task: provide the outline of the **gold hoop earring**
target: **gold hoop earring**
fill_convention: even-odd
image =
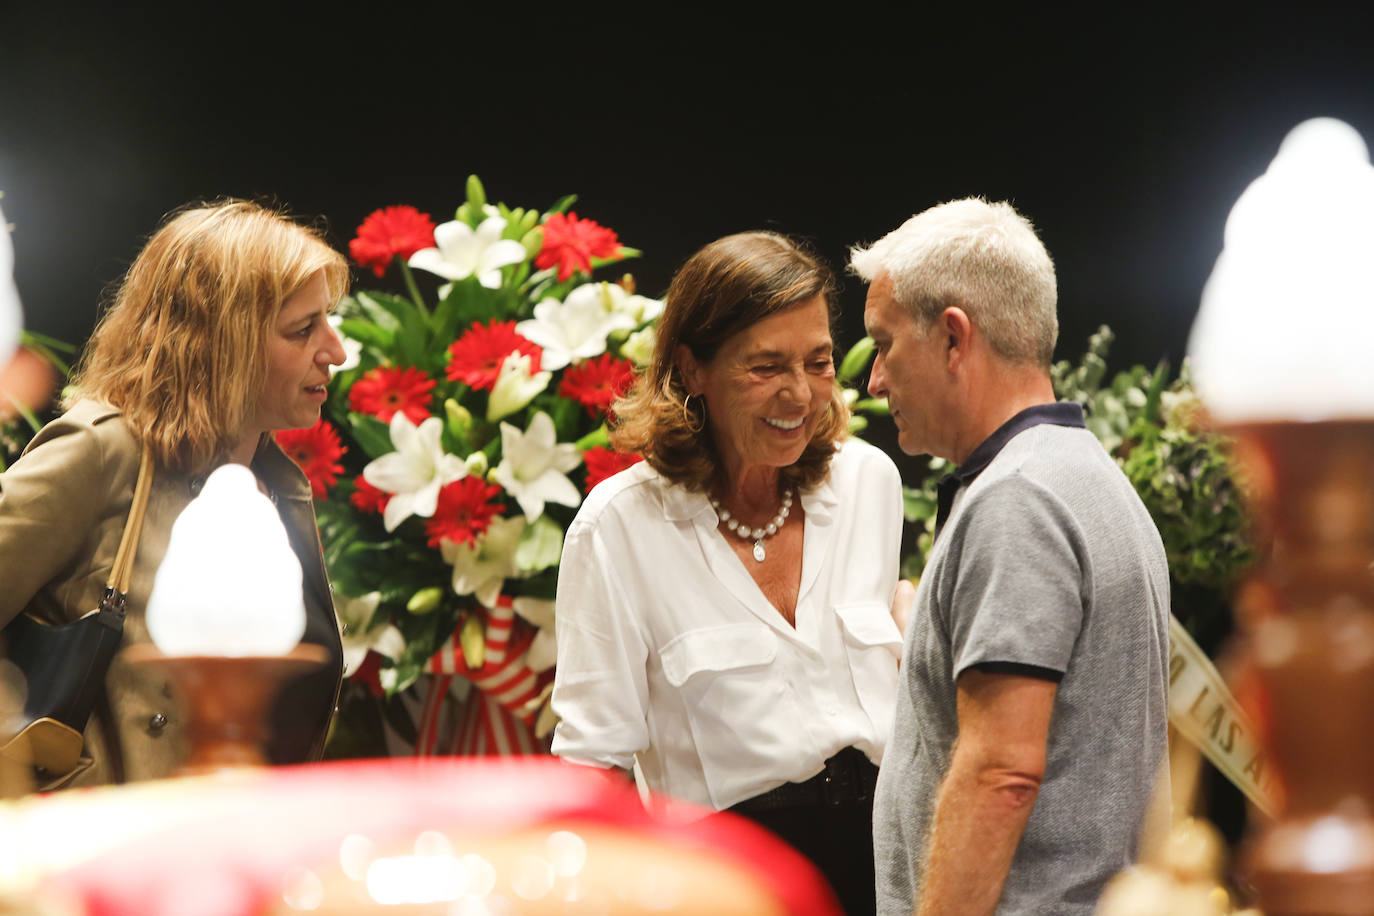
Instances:
[[[704,429],[706,413],[706,403],[703,395],[697,394],[687,394],[681,403],[684,421],[687,428],[694,434],[699,433]],[[693,410],[691,403],[693,397],[700,398],[700,414]]]

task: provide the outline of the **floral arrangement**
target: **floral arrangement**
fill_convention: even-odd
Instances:
[[[314,491],[325,555],[344,632],[349,704],[382,708],[380,716],[345,709],[341,753],[376,750],[376,723],[382,718],[423,750],[434,746],[426,731],[436,711],[426,703],[416,724],[398,701],[424,672],[474,683],[509,716],[544,733],[552,723],[545,704],[555,658],[552,609],[563,534],[585,494],[601,480],[640,459],[609,448],[606,423],[611,405],[651,356],[661,302],[638,295],[628,274],[614,283],[592,279],[593,271],[638,255],[610,229],[574,213],[570,196],[542,212],[488,203],[482,183],[473,175],[453,220],[439,224],[410,206],[383,207],[366,218],[349,247],[353,260],[382,278],[395,269],[406,295],[361,290],[341,303],[335,321],[350,357],[331,380],[324,416],[315,428],[277,433],[278,442],[305,470]],[[415,274],[433,275],[437,286],[427,299]]]
[[[66,359],[77,348],[60,340],[22,329],[19,333],[19,349],[13,357],[11,367],[22,371],[23,383],[16,381],[18,390],[12,392],[0,382],[0,473],[18,458],[28,443],[47,421],[56,417],[59,411],[54,396],[59,382],[64,383],[72,370]],[[4,379],[5,366],[0,365],[0,380]]]
[[[1062,360],[1052,367],[1051,376],[1057,397],[1082,403],[1087,424],[1133,484],[1160,531],[1174,583],[1174,612],[1204,648],[1213,650],[1230,627],[1229,590],[1254,559],[1241,483],[1237,478],[1228,438],[1206,428],[1185,367],[1171,382],[1168,365],[1162,363],[1152,371],[1138,365],[1115,374],[1107,385],[1106,356],[1115,335],[1104,325],[1090,338],[1087,352],[1077,365]],[[919,579],[932,543],[936,509],[935,484],[953,466],[933,457],[919,486],[905,488],[907,520],[917,525],[916,550],[903,561],[903,576]]]

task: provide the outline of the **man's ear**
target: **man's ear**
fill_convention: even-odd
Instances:
[[[688,395],[700,394],[702,390],[701,381],[702,366],[685,344],[678,344],[674,351],[674,362],[681,376],[687,391]]]
[[[939,319],[941,332],[945,335],[945,355],[948,368],[953,368],[967,359],[971,353],[971,348],[976,331],[966,312],[958,306],[950,306],[943,311]]]

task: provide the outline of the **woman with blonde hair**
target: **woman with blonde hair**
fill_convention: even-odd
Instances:
[[[691,256],[670,284],[653,360],[627,397],[616,404],[612,441],[620,450],[641,452],[646,460],[596,486],[567,532],[557,591],[558,664],[552,705],[560,717],[553,752],[578,763],[628,770],[637,763],[647,785],[670,810],[673,798],[743,814],[773,830],[812,859],[835,887],[847,913],[873,912],[872,793],[893,713],[901,634],[891,615],[903,518],[899,475],[890,458],[847,435],[848,413],[835,380],[830,326],[834,283],[827,267],[792,241],[775,233],[753,232],[723,237]]]
[[[348,264],[317,232],[257,203],[229,200],[184,208],[170,215],[137,256],[88,342],[64,414],[44,428],[0,480],[0,626],[24,611],[53,626],[72,621],[98,604],[122,536],[145,446],[152,459],[153,477],[126,605],[124,645],[149,641],[143,612],[174,521],[215,468],[230,461],[249,467],[275,505],[302,566],[307,625],[304,640],[325,647],[330,660],[322,669],[289,685],[273,711],[267,757],[278,764],[319,758],[341,678],[341,643],[318,540],[308,480],[271,438],[274,430],[312,426],[319,418],[331,366],[344,360],[342,345],[326,318],[348,286]],[[79,769],[56,780],[59,784],[87,784],[162,777],[171,774],[185,751],[181,715],[163,678],[115,659],[106,680],[106,694],[86,730],[86,754]],[[233,588],[233,582],[206,582],[205,588]]]

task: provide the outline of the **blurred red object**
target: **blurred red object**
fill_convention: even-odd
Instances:
[[[55,389],[57,382],[57,373],[50,363],[34,352],[21,348],[15,354],[9,364],[0,370],[0,423],[20,414],[16,404],[35,411],[47,403]]]
[[[620,776],[547,758],[432,758],[359,761],[231,772],[226,775],[78,791],[16,803],[4,815],[20,830],[26,869],[42,871],[36,895],[90,916],[244,916],[268,913],[687,913],[832,915],[842,913],[823,877],[804,857],[752,822],[724,813],[685,823],[664,824],[646,813],[632,785]],[[39,863],[45,844],[66,845],[49,851],[59,862]]]

